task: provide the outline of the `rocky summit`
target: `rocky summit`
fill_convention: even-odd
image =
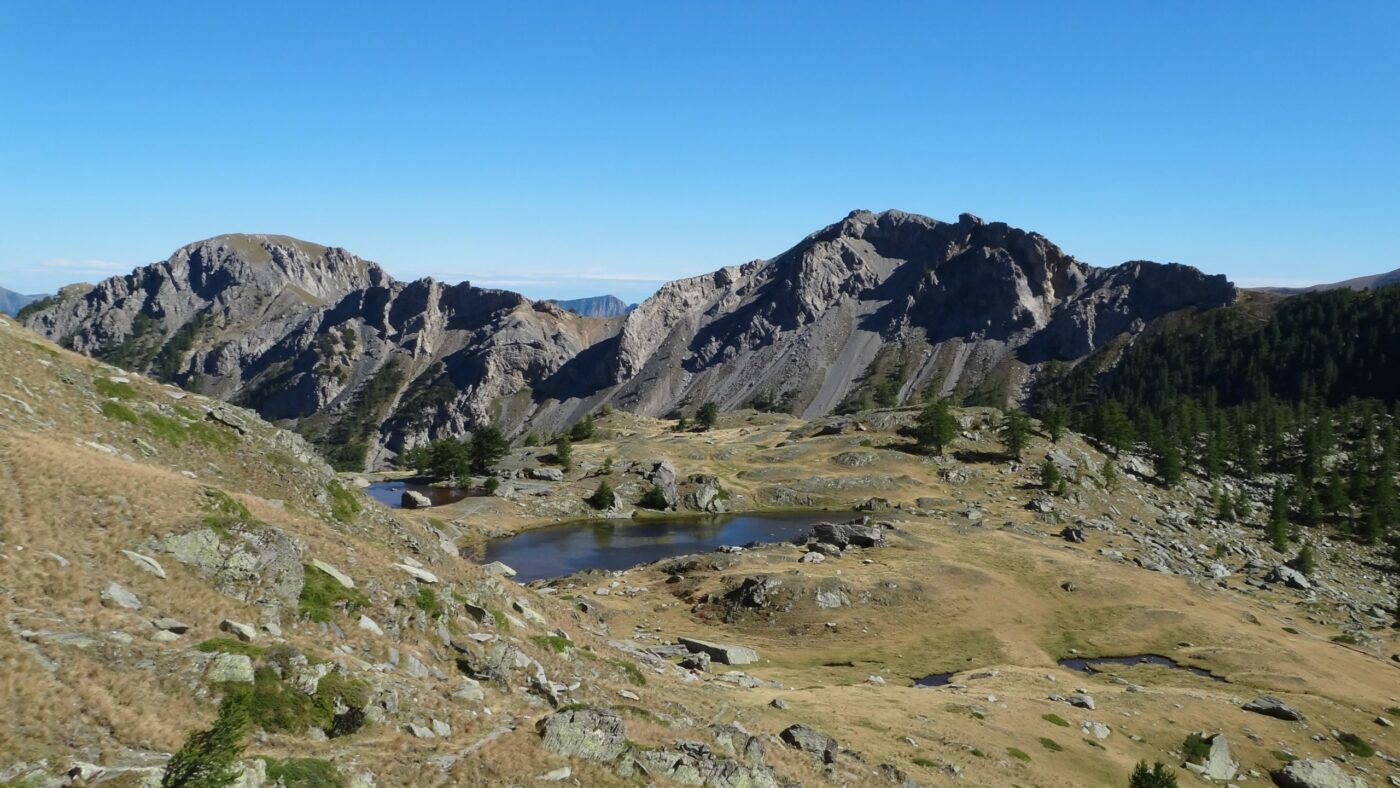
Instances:
[[[1077,261],[1041,235],[965,214],[953,223],[895,211],[858,211],[806,238],[782,255],[671,283],[626,314],[591,318],[513,293],[425,279],[405,284],[347,251],[274,235],[227,235],[192,244],[162,261],[87,288],[69,288],[46,307],[26,315],[25,325],[64,346],[248,408],[313,440],[341,468],[380,467],[411,447],[491,422],[513,434],[556,431],[604,404],[653,417],[708,400],[725,409],[751,407],[817,417],[870,403],[898,404],[930,393],[997,405],[1021,397],[1048,363],[1081,359],[1175,311],[1226,306],[1237,298],[1230,282],[1181,265],[1134,262],[1101,269]]]

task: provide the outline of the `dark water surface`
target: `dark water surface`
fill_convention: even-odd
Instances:
[[[436,507],[458,501],[466,497],[467,491],[461,488],[451,488],[426,485],[397,480],[372,483],[365,489],[365,493],[376,501],[392,508],[402,508],[402,494],[406,491],[415,491],[427,496]]]
[[[743,545],[753,542],[782,542],[809,531],[814,523],[840,521],[851,518],[848,512],[805,512],[801,513],[745,514],[634,521],[628,520],[590,520],[534,529],[487,542],[483,548],[466,556],[482,562],[500,561],[517,570],[516,581],[524,582],[561,576],[590,569],[619,570],[673,556],[709,552],[722,545]]]
[[[1128,666],[1145,664],[1158,665],[1189,672],[1195,675],[1221,682],[1227,681],[1224,677],[1218,676],[1202,668],[1181,664],[1168,657],[1152,654],[1119,657],[1077,658],[1060,659],[1057,663],[1063,667],[1090,674],[1099,673],[1098,666],[1105,665],[1124,665]]]

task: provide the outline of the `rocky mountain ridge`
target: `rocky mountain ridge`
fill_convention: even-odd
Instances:
[[[631,305],[612,295],[552,301],[560,307],[584,317],[620,317],[626,315],[636,304]]]
[[[413,445],[490,421],[513,431],[553,432],[605,403],[654,417],[712,400],[725,409],[749,406],[819,416],[864,404],[874,395],[893,405],[928,393],[990,403],[1018,396],[1045,363],[1078,359],[1176,309],[1226,306],[1238,296],[1229,281],[1182,265],[1133,262],[1101,269],[1078,262],[1042,236],[965,214],[952,223],[895,211],[856,211],[778,256],[667,284],[624,317],[591,319],[506,291],[420,280],[406,284],[342,249],[268,235],[221,236],[184,247],[167,260],[112,278],[30,316],[25,325],[71,348],[247,407],[334,450],[338,467],[378,466]]]

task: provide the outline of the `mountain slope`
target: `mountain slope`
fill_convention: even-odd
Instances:
[[[26,325],[69,347],[250,408],[315,440],[344,468],[377,466],[425,440],[462,433],[487,420],[511,430],[557,431],[605,402],[653,417],[713,400],[725,408],[754,406],[816,416],[859,406],[871,398],[892,405],[930,392],[995,404],[1017,397],[1046,361],[1074,361],[1176,309],[1217,307],[1234,301],[1237,291],[1225,280],[1184,266],[1134,262],[1106,269],[1083,265],[1041,236],[967,215],[952,223],[892,211],[858,212],[813,234],[780,256],[670,283],[623,318],[584,319],[548,302],[533,303],[519,294],[427,280],[404,284],[348,252],[279,236],[223,236],[183,247],[168,260],[102,283],[29,316]]]
[[[1384,273],[1359,277],[1341,281],[1298,288],[1294,287],[1270,287],[1252,288],[1259,291],[1280,295],[1294,295],[1304,293],[1343,289],[1354,290],[1370,290],[1400,283],[1400,268]]]
[[[552,302],[562,308],[584,317],[620,317],[626,315],[631,307],[619,298],[611,295],[565,300],[553,300]]]
[[[0,287],[0,313],[13,316],[26,305],[44,298],[43,294],[31,295],[25,295]]]

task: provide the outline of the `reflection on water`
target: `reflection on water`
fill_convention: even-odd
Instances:
[[[842,519],[845,513],[805,513],[731,515],[639,521],[585,521],[541,528],[490,541],[474,550],[464,550],[463,556],[482,562],[501,561],[518,571],[515,580],[523,582],[571,574],[589,569],[618,570],[676,555],[709,552],[722,545],[742,545],[752,542],[781,542],[810,531],[812,524]]]
[[[402,496],[405,491],[413,491],[426,495],[435,507],[459,501],[467,496],[466,489],[432,486],[401,481],[387,481],[372,483],[365,489],[365,493],[373,499],[391,508],[402,508]]]

